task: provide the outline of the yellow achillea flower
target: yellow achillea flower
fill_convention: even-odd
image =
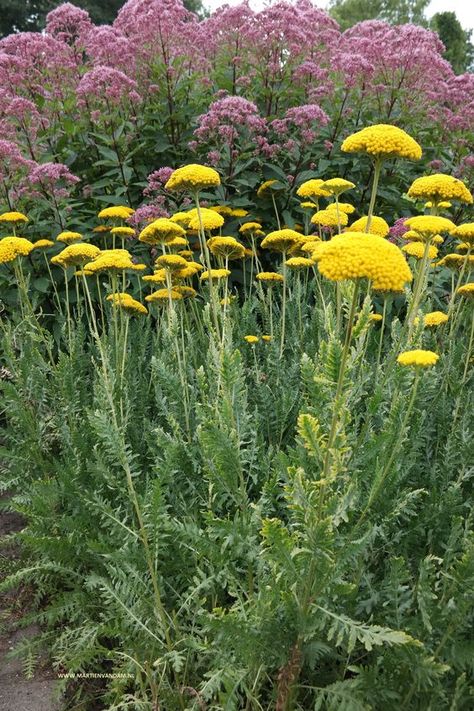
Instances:
[[[178,253],[179,255],[187,259],[193,256],[193,251],[189,250],[180,250]],[[172,246],[172,243],[171,244]]]
[[[33,243],[33,248],[34,250],[39,249],[46,248],[54,245],[54,241],[47,239],[40,239]]]
[[[463,253],[467,253],[471,248],[471,246],[469,243],[465,242],[460,242],[456,247],[456,251]]]
[[[334,281],[365,279],[371,280],[374,289],[378,291],[397,292],[402,292],[405,285],[412,280],[412,273],[401,251],[397,246],[378,236],[364,233],[352,233],[350,237],[344,235],[335,237],[327,242],[322,242],[315,251],[319,270],[324,276]]]
[[[439,355],[433,352],[428,350],[415,349],[410,351],[406,351],[399,354],[396,361],[402,366],[421,367],[430,367],[435,365],[439,358]]]
[[[120,219],[125,220],[129,218],[135,211],[131,208],[127,206],[120,205],[116,206],[112,206],[102,209],[98,214],[98,218],[103,219]]]
[[[186,239],[186,238],[179,236],[180,237],[175,237],[172,241],[167,243],[168,248],[177,248],[189,245]],[[186,256],[179,252],[177,253],[181,256]],[[192,255],[192,252],[189,254]]]
[[[376,158],[390,158],[397,157],[412,160],[419,160],[422,155],[422,150],[419,144],[410,136],[404,131],[396,126],[384,124],[379,124],[367,127],[347,137],[342,144],[341,149],[344,152],[355,153],[365,153]]]
[[[22,213],[17,211],[11,211],[0,214],[0,222],[13,223],[18,223],[20,222],[25,223],[29,222],[28,217]]]
[[[30,241],[24,238],[11,236],[0,239],[0,264],[14,261],[17,257],[30,255],[29,254],[35,246]]]
[[[317,208],[319,207],[315,203],[307,201],[305,201],[300,203],[300,207],[315,210],[319,209]],[[326,208],[329,209],[329,208],[330,207]]]
[[[457,269],[462,267],[465,262],[472,268],[474,265],[474,255],[466,256],[461,254],[449,253],[442,258],[438,263],[437,266],[443,266],[452,269]]]
[[[196,290],[189,286],[183,285],[175,285],[177,286],[173,286],[173,290],[178,293],[181,294],[182,298],[194,298],[197,294]]]
[[[337,196],[346,191],[355,188],[355,184],[345,179],[339,178],[333,178],[323,182],[323,188],[328,191],[331,195],[335,195]]]
[[[336,227],[340,224],[341,228],[347,226],[348,222],[348,217],[346,213],[342,212],[339,213],[339,223],[338,221],[337,214],[335,209],[326,209],[317,211],[311,218],[311,223],[327,227]]]
[[[225,217],[229,217],[232,216],[232,208],[228,206],[214,206],[209,208],[207,208]]]
[[[370,224],[370,233],[383,237],[385,237],[389,234],[390,228],[387,222],[383,218],[376,216],[372,216]],[[363,216],[350,225],[345,231],[348,232],[364,232],[366,228],[368,218],[367,216]]]
[[[200,213],[203,230],[212,230],[220,228],[224,225],[224,218],[219,214],[207,208],[200,208]],[[199,230],[200,226],[199,215],[197,209],[190,210],[190,219],[188,225],[189,229],[194,230]]]
[[[383,316],[382,315],[377,313],[374,313],[369,315],[369,320],[372,322],[380,322],[383,320]]]
[[[428,200],[441,207],[441,201],[454,200],[458,200],[469,204],[473,202],[473,197],[463,181],[449,175],[443,174],[435,174],[427,176],[423,176],[414,180],[407,193],[409,197]]]
[[[104,225],[98,225],[100,226],[95,226],[92,230],[92,232],[97,233],[101,233],[110,232],[111,227]]]
[[[280,282],[280,283],[284,281],[284,277],[280,274],[275,272],[260,272],[256,274],[256,279],[262,282],[270,282],[268,283]]]
[[[248,344],[253,345],[257,343],[258,343],[259,339],[257,336],[253,335],[248,335],[244,336],[244,339]]]
[[[239,229],[239,233],[241,233],[245,235],[251,235],[261,230],[262,226],[259,222],[247,222],[243,224],[242,224],[240,228]]]
[[[457,289],[456,293],[462,297],[470,298],[474,298],[474,282],[470,282],[461,286]]]
[[[463,240],[463,242],[468,243],[472,246],[474,246],[474,223],[467,223],[460,225],[454,230],[453,235]]]
[[[280,229],[282,230],[277,230],[270,233],[262,240],[261,247],[267,249],[280,252],[285,252],[297,243],[301,241],[301,235],[294,230],[288,229]]]
[[[170,271],[177,271],[186,267],[188,263],[186,259],[177,255],[168,254],[159,256],[154,263],[158,266]]]
[[[146,275],[142,277],[142,280],[147,282],[156,283],[165,283],[166,281],[166,270],[164,269],[160,269],[162,270],[158,270],[152,275]]]
[[[452,221],[444,217],[429,215],[421,215],[408,218],[403,223],[411,229],[419,233],[423,238],[427,239],[442,232],[453,234],[456,229],[456,227]]]
[[[448,315],[440,311],[433,311],[425,314],[423,318],[423,322],[426,327],[435,327],[443,324],[448,321]]]
[[[444,238],[440,235],[436,235],[431,239],[431,243],[435,245],[440,245],[444,243]]]
[[[53,256],[50,260],[52,264],[58,265],[64,268],[71,266],[77,266],[82,265],[89,261],[95,259],[100,254],[101,250],[97,247],[91,244],[85,243],[75,243],[66,247],[57,255]]]
[[[148,311],[146,307],[138,301],[136,300],[128,293],[121,292],[108,295],[107,300],[112,302],[113,306],[120,308],[127,313],[133,315],[139,314],[140,315],[146,315]]]
[[[308,239],[308,241],[303,243],[300,248],[302,253],[305,254],[312,254],[317,245],[321,243],[321,239],[314,237],[310,238],[312,239]]]
[[[118,227],[113,227],[110,231],[111,234],[119,235],[120,236],[133,236],[135,235],[135,231],[133,228],[125,226],[116,226]]]
[[[177,191],[183,191],[196,192],[205,189],[219,186],[221,181],[218,172],[212,168],[196,164],[189,164],[177,169],[173,172],[165,185],[165,189],[172,192]]]
[[[299,197],[318,199],[322,197],[329,197],[331,193],[324,186],[325,181],[321,179],[311,179],[302,183],[297,190],[296,193]],[[313,206],[313,203],[304,203],[304,206]]]
[[[235,208],[231,210],[231,216],[239,218],[248,215],[248,211],[242,208]]]
[[[100,252],[94,260],[84,265],[84,268],[92,273],[100,273],[106,271],[115,271],[119,272],[127,270],[142,271],[147,268],[145,264],[134,264],[131,260],[130,256],[125,255],[126,250],[105,250]]]
[[[347,214],[351,214],[355,211],[355,207],[352,205],[353,204],[340,202],[336,204],[337,203],[333,202],[328,205],[326,209],[330,210],[332,209],[337,210],[337,206],[338,207],[340,212],[343,212]]]
[[[146,296],[145,300],[149,302],[165,302],[170,300],[179,300],[183,299],[183,295],[173,288],[170,290],[164,288],[156,291],[151,294]]]
[[[291,269],[296,269],[294,270],[308,268],[314,266],[314,260],[304,257],[293,257],[285,261],[285,265]]]
[[[172,222],[174,222],[184,227],[187,227],[189,223],[191,216],[190,212],[178,212],[174,214],[169,218]]]
[[[272,187],[275,183],[279,183],[276,179],[272,179],[266,181],[260,185],[257,191],[257,197],[261,198],[268,197],[272,192]]]
[[[173,273],[173,277],[176,279],[181,279],[190,278],[197,274],[197,270],[193,267],[187,266],[174,272]]]
[[[139,234],[139,240],[150,245],[162,244],[166,244],[172,241],[177,237],[184,237],[186,233],[184,229],[179,225],[166,218],[158,218],[145,227]]]
[[[402,251],[408,255],[417,259],[422,259],[425,251],[425,244],[419,241],[414,242],[410,242],[402,247]],[[438,250],[436,246],[430,245],[428,249],[428,259],[432,260],[437,258],[438,254]]]
[[[200,276],[200,279],[204,281],[209,279],[209,275],[213,280],[220,280],[226,278],[231,274],[230,270],[222,268],[222,269],[210,269],[210,276],[208,270],[204,271]]]
[[[214,256],[226,258],[230,260],[241,259],[245,256],[245,249],[243,245],[238,242],[235,238],[227,236],[223,236],[221,237],[214,237],[208,240],[207,242],[209,249]]]
[[[270,335],[262,335],[261,337],[262,341],[266,342],[270,342],[272,340],[272,336]]]
[[[63,231],[56,237],[56,241],[61,242],[65,244],[70,244],[82,240],[82,234],[77,232],[71,231]]]

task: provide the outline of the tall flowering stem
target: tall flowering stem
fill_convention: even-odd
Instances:
[[[367,221],[365,231],[370,233],[370,228],[374,211],[375,203],[383,160],[381,157],[376,157],[374,165],[374,172],[373,179],[372,188],[368,211]]]
[[[280,353],[280,359],[283,355],[285,336],[286,314],[287,285],[287,273],[286,262],[287,254],[285,250],[283,253],[283,262],[282,266],[283,278],[283,291],[282,300],[281,323],[281,330]]]

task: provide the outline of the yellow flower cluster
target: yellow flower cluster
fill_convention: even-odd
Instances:
[[[13,223],[20,223],[18,222],[26,223],[29,221],[28,217],[22,213],[17,211],[11,211],[0,214],[0,222]]]
[[[57,255],[53,256],[50,260],[52,264],[60,266],[64,268],[82,265],[96,258],[99,254],[101,250],[96,246],[86,243],[75,243],[66,247]]]
[[[463,240],[463,242],[468,243],[472,246],[474,246],[474,223],[466,223],[461,225],[460,225],[454,230],[453,235],[458,238]]]
[[[162,255],[156,259],[156,265],[172,272],[175,272],[187,267],[188,263],[186,259],[178,255],[166,254]]]
[[[276,282],[280,283],[284,281],[284,277],[280,274],[275,272],[260,272],[255,276],[259,281],[264,282],[274,283]]]
[[[326,209],[324,210],[318,210],[311,218],[311,223],[326,227],[338,227],[338,223],[343,227],[347,226],[348,222],[348,215],[344,212],[339,212],[339,223],[338,220],[337,211],[334,209]]]
[[[441,201],[452,200],[458,200],[469,204],[473,202],[473,197],[463,181],[445,174],[435,174],[427,176],[423,176],[414,180],[408,191],[408,196],[417,199],[429,200],[441,206]]]
[[[328,205],[326,209],[330,210],[332,209],[337,210],[339,207],[339,211],[347,214],[351,214],[355,211],[355,207],[352,204],[339,202],[337,204],[334,202]]]
[[[145,264],[134,264],[130,254],[125,250],[108,250],[100,251],[96,258],[92,261],[84,265],[84,271],[94,274],[108,271],[119,272],[127,270],[142,271],[147,268]]]
[[[440,325],[445,324],[448,320],[448,315],[440,311],[434,311],[428,313],[424,315],[423,320],[424,326],[429,327],[436,327]]]
[[[224,218],[219,214],[208,208],[201,208],[199,209],[203,230],[211,230],[218,229],[224,225]],[[192,230],[200,230],[200,225],[199,214],[196,208],[189,212],[190,217],[188,224],[188,228]]]
[[[350,237],[345,235],[337,236],[327,242],[322,242],[315,251],[314,255],[317,260],[319,271],[326,277],[334,281],[361,279],[365,278],[371,280],[373,288],[378,291],[389,292],[403,292],[405,284],[412,280],[412,273],[400,250],[397,246],[378,236],[364,233],[352,233]]]
[[[164,188],[172,192],[177,191],[183,191],[196,192],[205,189],[219,186],[221,181],[217,171],[209,167],[196,164],[190,164],[177,169],[172,173]]]
[[[125,220],[132,216],[135,211],[131,208],[127,206],[117,205],[119,206],[112,206],[102,209],[98,214],[99,219],[118,219]]]
[[[49,247],[54,245],[54,241],[47,239],[40,239],[33,243],[33,249],[40,249]]]
[[[370,224],[370,233],[384,237],[385,237],[389,234],[390,228],[387,222],[383,218],[376,216],[372,216]],[[347,227],[346,232],[364,232],[366,228],[368,220],[368,216],[363,216]]]
[[[404,224],[421,235],[423,238],[427,239],[442,232],[453,234],[456,228],[453,222],[445,217],[428,215],[419,215],[405,220]]]
[[[329,197],[330,191],[324,188],[324,181],[320,179],[311,179],[306,181],[300,185],[296,192],[299,197],[306,198],[312,198],[317,200],[322,197]]]
[[[226,236],[222,236],[220,237],[214,237],[207,241],[209,249],[214,256],[226,258],[230,260],[241,259],[245,256],[245,247],[237,241],[234,237]]]
[[[352,153],[357,153],[361,152],[377,158],[387,158],[398,157],[413,160],[419,160],[422,155],[422,150],[419,144],[410,136],[404,131],[396,126],[384,124],[379,124],[367,127],[353,134],[344,140],[341,147],[342,151]]]
[[[447,253],[436,265],[446,267],[450,269],[456,269],[461,268],[466,260],[466,256],[459,254],[451,253]],[[467,258],[472,264],[473,257]]]
[[[304,257],[293,257],[285,261],[285,265],[291,269],[296,269],[294,270],[301,269],[309,268],[315,265],[312,259]]]
[[[261,244],[262,248],[267,248],[274,251],[285,252],[289,250],[292,246],[301,241],[301,235],[293,229],[283,229],[281,230],[277,230],[270,233],[263,239]]]
[[[0,239],[0,264],[14,261],[18,256],[27,256],[35,246],[30,241],[24,238],[11,236]]]
[[[133,298],[129,293],[122,292],[107,295],[107,300],[112,302],[113,306],[120,308],[127,313],[130,314],[146,315],[148,311],[146,307],[138,301]]]
[[[254,344],[258,343],[259,339],[257,336],[253,335],[246,335],[245,337],[244,335],[244,339],[248,344],[252,345],[256,345]]]
[[[166,244],[172,241],[177,237],[184,236],[186,233],[184,229],[178,224],[166,218],[158,218],[145,227],[139,234],[139,241],[144,242],[150,245]]]
[[[331,195],[335,195],[337,196],[346,191],[355,188],[355,184],[345,179],[341,178],[334,178],[324,181],[323,188],[328,191]]]
[[[170,300],[174,301],[184,299],[180,292],[173,288],[169,290],[165,288],[156,291],[151,294],[146,296],[145,300],[149,302],[166,302]]]
[[[110,231],[111,234],[122,236],[130,236],[130,237],[135,235],[135,231],[133,228],[125,226],[116,226],[118,227],[113,227]]]
[[[210,272],[207,270],[203,272],[200,276],[201,281],[207,280],[210,278],[214,280],[218,280],[226,278],[231,274],[230,270],[222,268],[223,269],[211,269]]]
[[[470,298],[474,298],[474,282],[470,282],[463,285],[458,288],[456,293],[461,296],[463,297]]]
[[[427,201],[425,204],[425,208],[431,209],[434,205],[439,208],[442,209],[448,209],[452,207],[452,203],[448,201],[441,201],[437,203],[435,203],[431,201]]]
[[[422,259],[425,251],[425,244],[419,241],[413,241],[415,242],[410,242],[402,247],[402,251],[412,257],[416,259]],[[432,260],[437,258],[438,254],[438,249],[434,245],[430,245],[428,249],[428,259]]]
[[[263,234],[263,232],[261,232],[262,226],[259,222],[249,222],[242,224],[239,230],[240,233],[246,235],[244,236],[251,235],[257,235],[259,236]]]
[[[61,242],[65,244],[71,244],[78,241],[82,240],[82,234],[78,232],[72,231],[64,231],[56,236],[56,241]]]
[[[179,224],[183,227],[187,227],[191,216],[189,212],[178,212],[174,214],[169,218],[172,222]]]
[[[414,350],[402,352],[397,358],[397,362],[402,366],[421,367],[430,367],[436,364],[439,358],[439,355],[429,350],[415,349]]]

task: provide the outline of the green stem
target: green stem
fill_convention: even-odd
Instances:
[[[374,211],[375,203],[380,175],[383,162],[383,158],[377,158],[375,161],[372,188],[365,230],[366,233],[370,232],[370,228]]]

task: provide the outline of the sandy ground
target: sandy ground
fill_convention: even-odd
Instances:
[[[21,612],[18,605],[14,606],[17,595],[14,590],[5,595],[0,596],[0,711],[60,711],[62,705],[54,699],[54,689],[57,679],[54,673],[45,662],[38,665],[32,679],[27,679],[24,674],[22,661],[18,659],[11,659],[7,656],[24,637],[33,637],[38,629],[33,625],[18,630],[18,623],[21,618]],[[22,528],[23,524],[21,517],[16,514],[5,512],[0,507],[0,578],[8,560],[15,557],[16,553],[14,546],[8,543],[2,542],[2,537]]]

